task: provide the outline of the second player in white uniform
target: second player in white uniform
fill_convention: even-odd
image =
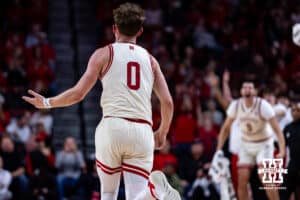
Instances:
[[[239,159],[238,164],[241,168],[241,166],[248,166],[250,167],[258,164],[259,166],[264,158],[273,158],[273,140],[271,136],[272,133],[267,129],[267,124],[270,119],[275,116],[275,114],[270,104],[264,100],[256,96],[254,103],[251,107],[246,107],[243,98],[241,98],[232,102],[227,110],[227,116],[236,119],[237,127],[241,133],[241,139],[239,148],[238,153]]]
[[[248,190],[247,186],[250,178],[251,170],[250,166],[261,163],[264,158],[273,158],[273,143],[271,135],[267,128],[267,123],[269,123],[277,136],[280,150],[278,157],[282,158],[285,153],[285,145],[282,131],[280,129],[271,105],[264,100],[255,96],[256,92],[253,83],[245,81],[242,86],[241,91],[242,98],[239,99],[232,102],[227,110],[227,117],[223,125],[219,136],[217,148],[217,154],[220,152],[229,134],[231,125],[235,120],[241,132],[241,143],[238,151],[239,159],[238,164],[240,167],[238,170],[238,195],[239,199],[248,200]],[[266,190],[267,195],[270,200],[279,200],[279,196],[277,190]]]

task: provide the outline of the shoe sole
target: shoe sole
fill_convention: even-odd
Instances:
[[[181,200],[181,198],[178,191],[173,188],[172,187],[168,182],[165,175],[161,172],[159,171],[156,171],[152,172],[149,178],[151,183],[152,183],[156,186],[158,186],[164,188],[164,191],[166,191],[164,197],[161,199],[159,200]]]

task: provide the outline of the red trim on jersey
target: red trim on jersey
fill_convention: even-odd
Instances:
[[[118,118],[124,119],[131,122],[140,123],[147,124],[151,126],[152,128],[152,124],[148,121],[143,119],[132,118],[120,117],[115,117]],[[104,118],[110,118],[115,116],[104,116]]]
[[[111,66],[113,60],[114,54],[113,48],[112,45],[113,44],[109,44],[108,46],[109,50],[109,58],[106,68],[104,69],[103,74],[102,74],[100,79],[104,79],[103,78],[105,75],[109,70]]]
[[[255,98],[255,101],[251,108],[249,112],[253,112],[256,107],[256,106],[258,102],[258,98]],[[242,101],[241,107],[242,107],[243,112],[246,112],[246,109],[244,103],[245,105],[245,101]]]
[[[245,138],[242,137],[242,141],[243,139],[244,141],[254,143],[258,143],[266,141],[272,137],[270,136],[267,137],[262,139],[256,140],[249,140]]]
[[[129,172],[143,177],[148,180],[148,177],[150,177],[145,175],[145,174],[135,170],[128,168],[123,168],[123,171]]]
[[[122,171],[122,168],[120,167],[113,168],[109,167],[106,165],[102,163],[98,160],[96,158],[96,165],[102,169],[105,173],[112,174],[117,173]]]

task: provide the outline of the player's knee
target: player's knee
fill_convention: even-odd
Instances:
[[[238,180],[238,185],[245,187],[243,186],[247,185],[248,181],[248,177],[245,175],[239,175]]]
[[[116,200],[117,198],[117,192],[102,192],[101,196],[101,200]]]

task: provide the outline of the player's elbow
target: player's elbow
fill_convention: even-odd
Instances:
[[[79,102],[83,100],[85,96],[84,92],[80,91],[82,90],[74,89],[73,96],[73,101],[75,102]]]
[[[170,110],[173,110],[174,109],[174,105],[173,101],[171,97],[168,97],[164,99],[162,103]]]

